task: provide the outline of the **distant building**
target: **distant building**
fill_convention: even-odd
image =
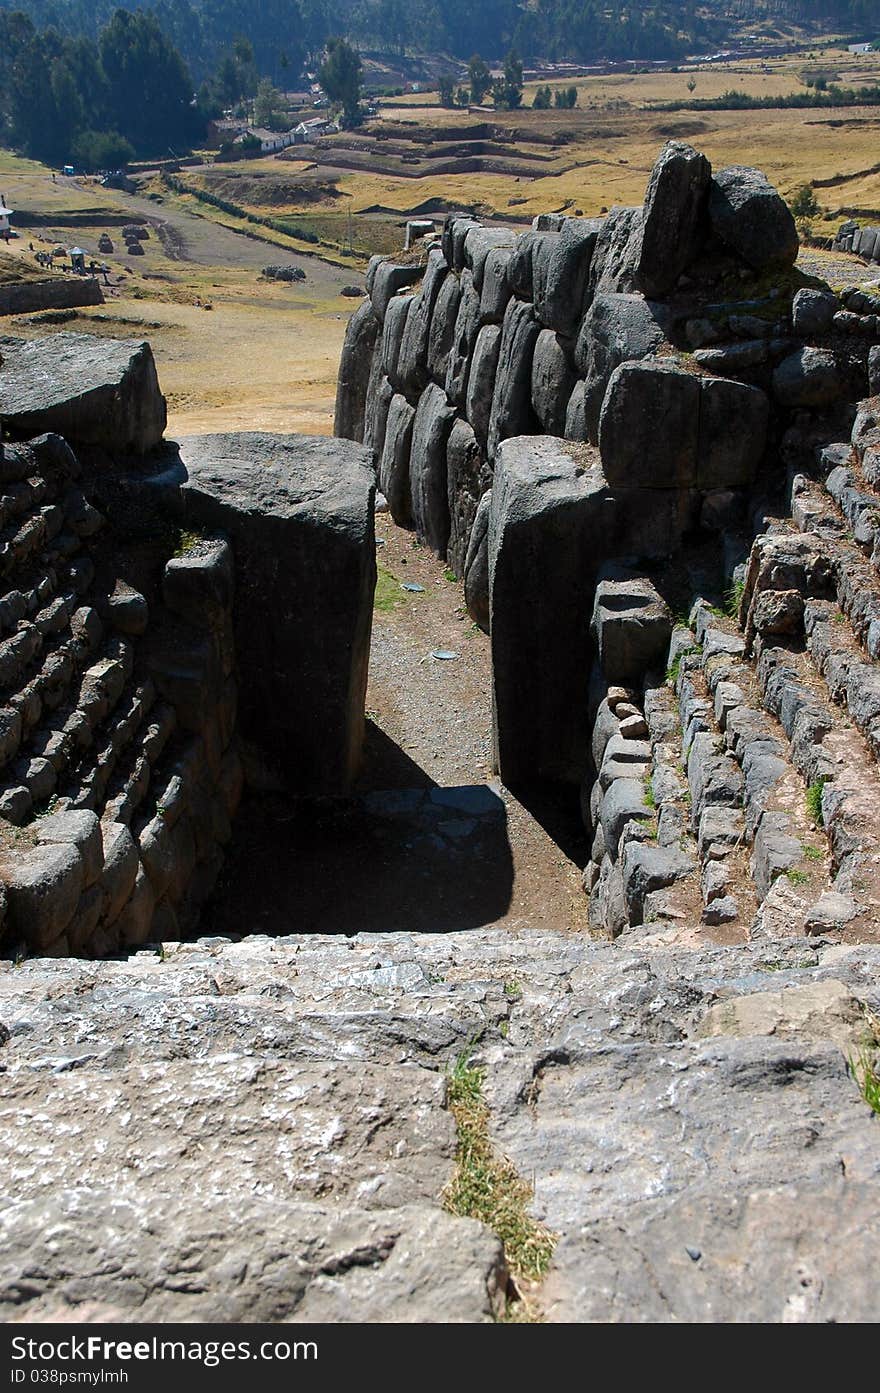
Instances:
[[[858,55],[868,54],[874,51],[872,43],[860,43],[856,44],[848,45],[848,53]]]
[[[8,241],[11,235],[10,219],[14,211],[6,206],[4,197],[0,194],[0,236],[4,241]]]

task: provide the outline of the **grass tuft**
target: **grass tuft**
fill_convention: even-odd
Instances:
[[[815,862],[822,861],[823,855],[821,848],[810,844],[802,844],[803,854],[808,861]]]
[[[855,1061],[850,1057],[849,1064],[850,1071],[865,1101],[874,1112],[880,1115],[880,1070],[877,1054],[863,1049]]]
[[[808,787],[805,797],[807,812],[813,822],[820,827],[824,826],[824,820],[822,808],[822,792],[828,776],[822,776]]]
[[[809,879],[808,873],[794,867],[786,872],[787,878],[792,885],[796,887],[800,887],[806,884]]]
[[[744,581],[736,579],[724,594],[724,611],[731,620],[738,620],[741,603],[745,588]]]
[[[488,1133],[489,1112],[482,1095],[484,1077],[482,1069],[470,1063],[470,1051],[464,1051],[457,1059],[448,1076],[447,1104],[454,1118],[458,1138],[455,1172],[442,1193],[444,1209],[456,1216],[478,1219],[494,1232],[502,1242],[509,1271],[522,1300],[511,1303],[508,1318],[535,1320],[524,1294],[529,1284],[538,1282],[546,1275],[555,1247],[556,1237],[529,1214],[527,1208],[533,1197],[533,1187],[520,1176],[510,1161],[493,1150]]]

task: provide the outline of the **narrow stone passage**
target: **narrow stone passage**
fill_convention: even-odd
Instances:
[[[489,640],[468,618],[459,581],[417,538],[381,514],[377,518],[379,580],[373,626],[364,763],[353,799],[296,805],[286,796],[249,798],[238,820],[234,847],[218,894],[203,920],[203,932],[241,932],[244,925],[267,933],[398,931],[447,932],[498,924],[514,928],[537,925],[562,932],[586,928],[588,903],[579,882],[586,851],[576,792],[527,808],[493,777],[491,765],[491,686]]]

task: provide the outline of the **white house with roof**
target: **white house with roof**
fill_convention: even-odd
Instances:
[[[14,210],[6,206],[4,197],[0,194],[0,237],[7,241],[11,230],[10,223],[10,219],[13,214]]]

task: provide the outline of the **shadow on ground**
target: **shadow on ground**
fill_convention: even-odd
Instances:
[[[218,889],[202,916],[202,933],[340,933],[404,931],[440,933],[478,927],[502,919],[511,905],[514,871],[504,802],[488,784],[442,789],[402,751],[371,725],[364,776],[368,789],[351,799],[295,800],[279,795],[246,797],[236,820],[234,843]]]

